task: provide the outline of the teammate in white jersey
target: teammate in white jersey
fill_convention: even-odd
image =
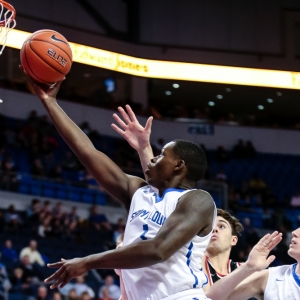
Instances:
[[[285,265],[277,267],[273,267],[254,274],[249,277],[238,285],[227,299],[234,300],[246,299],[250,297],[256,297],[257,299],[272,300],[299,300],[300,298],[300,227],[298,229],[292,232],[293,237],[288,251],[288,255],[295,259],[297,263],[290,265]]]
[[[202,149],[196,144],[186,141],[173,141],[164,146],[160,155],[152,159],[145,171],[148,178],[148,183],[140,178],[127,175],[110,159],[102,153],[96,150],[91,142],[78,126],[69,118],[59,106],[56,100],[56,96],[62,81],[57,83],[50,87],[35,82],[25,74],[26,77],[49,114],[55,126],[62,137],[78,158],[107,192],[120,201],[130,210],[124,237],[124,246],[118,249],[92,255],[82,258],[77,258],[52,264],[49,266],[60,268],[45,281],[55,281],[51,288],[62,287],[73,278],[86,273],[89,269],[104,268],[122,269],[122,275],[126,292],[130,300],[188,299],[207,299],[201,287],[207,281],[205,276],[198,266],[199,261],[210,239],[216,214],[216,208],[210,195],[205,191],[193,189],[196,183],[203,175],[206,169],[206,158]],[[132,119],[125,122],[134,121],[134,116],[130,116]]]

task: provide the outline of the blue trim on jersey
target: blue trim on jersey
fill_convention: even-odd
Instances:
[[[162,196],[163,197],[159,197],[159,195],[158,194],[154,194],[155,196],[155,201],[156,203],[161,202],[166,194],[166,193],[174,191],[181,192],[186,191],[186,189],[170,188],[169,188],[165,190]]]
[[[190,270],[192,275],[193,275],[195,279],[195,283],[193,284],[193,288],[197,288],[196,287],[198,284],[198,280],[197,276],[194,275],[193,271],[190,266],[190,257],[192,253],[193,243],[191,242],[188,248],[188,252],[186,256],[187,258],[187,262],[186,262],[188,267],[189,267]]]
[[[292,274],[294,278],[294,279],[300,288],[300,279],[296,273],[296,269],[297,263],[295,263],[292,267]]]
[[[202,289],[207,283],[208,285],[208,276],[203,272],[203,268],[200,268],[200,271],[202,271],[206,278],[206,282],[204,284],[203,282]]]

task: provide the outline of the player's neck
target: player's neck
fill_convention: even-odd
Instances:
[[[172,188],[177,189],[181,189],[186,190],[194,188],[195,183],[191,183],[190,181],[182,180],[180,181],[175,179],[168,183],[164,186],[160,188],[158,188],[159,192],[159,195],[162,196],[165,191],[166,190]]]
[[[223,275],[226,275],[228,272],[228,262],[230,254],[230,248],[229,250],[221,253],[217,253],[210,255],[209,256],[209,260],[213,266],[216,271],[217,272]]]

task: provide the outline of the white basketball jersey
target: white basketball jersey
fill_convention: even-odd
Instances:
[[[282,266],[269,268],[269,275],[267,283],[264,294],[264,300],[300,300],[300,279],[297,275],[295,271],[297,263],[293,265],[284,265]]]
[[[147,267],[136,269],[122,269],[122,276],[127,295],[130,300],[147,300],[174,299],[193,299],[188,295],[203,295],[202,299],[207,299],[204,294],[202,288],[208,281],[206,276],[201,268],[201,261],[204,255],[204,252],[211,238],[211,233],[203,237],[196,236],[188,243],[167,260],[163,262]],[[166,220],[176,208],[179,198],[183,195],[192,190],[184,190],[171,188],[166,190],[160,199],[155,187],[148,185],[137,190],[133,196],[131,204],[125,231],[123,245],[127,245],[154,238]],[[216,217],[216,209],[215,207],[214,221]]]

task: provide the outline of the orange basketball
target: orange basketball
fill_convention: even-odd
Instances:
[[[39,82],[47,84],[51,84],[63,79],[70,70],[72,63],[72,51],[70,46],[65,37],[56,31],[46,29],[44,30],[40,30],[35,32],[28,37],[21,48],[20,57],[22,65],[30,77]]]

